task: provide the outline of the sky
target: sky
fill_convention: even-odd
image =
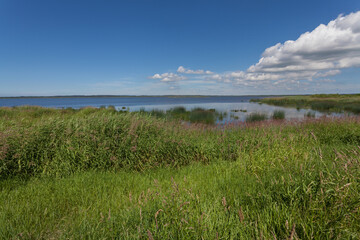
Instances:
[[[0,96],[109,95],[241,95],[337,93],[360,93],[360,0],[302,0],[264,0],[222,1],[120,0],[0,0]]]

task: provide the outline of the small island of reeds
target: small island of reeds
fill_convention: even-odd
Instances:
[[[288,107],[294,107],[298,109],[303,108],[308,108],[322,112],[347,112],[355,114],[360,114],[360,94],[317,94],[313,95],[302,95],[290,96],[274,97],[258,99],[252,99],[251,102],[265,103],[271,105],[281,106]]]

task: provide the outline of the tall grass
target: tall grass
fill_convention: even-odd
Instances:
[[[304,117],[311,118],[315,118],[315,112],[308,111],[308,112],[304,114]]]
[[[282,110],[275,110],[273,113],[272,118],[276,120],[280,120],[285,119],[285,112]]]
[[[360,189],[360,148],[360,119],[355,117],[337,119],[333,118],[309,119],[305,121],[276,124],[278,122],[249,123],[229,128],[218,128],[207,125],[183,125],[140,113],[118,112],[107,109],[57,110],[25,107],[19,108],[1,109],[0,132],[0,239],[7,239],[112,239],[287,239],[291,236],[295,239],[359,239]]]
[[[267,114],[265,113],[252,113],[246,117],[246,122],[251,122],[262,121],[267,119]]]
[[[178,106],[165,111],[154,109],[148,112],[151,116],[154,116],[158,118],[169,120],[178,120],[187,121],[193,123],[210,124],[214,124],[217,118],[218,119],[223,118],[223,114],[216,112],[215,109],[211,109],[195,108],[189,111],[187,111],[185,107],[179,106]],[[140,112],[142,113],[146,113],[144,109],[141,109]]]
[[[215,123],[216,118],[215,111],[202,109],[203,108],[195,108],[190,112],[189,121],[193,123],[198,123],[211,124]]]
[[[360,114],[360,104],[356,104],[351,103],[347,104],[344,107],[345,110],[349,112],[351,112],[355,114]]]
[[[150,111],[150,115],[158,118],[165,118],[166,114],[163,110],[155,109],[154,109]]]

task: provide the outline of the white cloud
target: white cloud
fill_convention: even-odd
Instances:
[[[183,76],[173,73],[164,73],[162,74],[155,74],[152,76],[148,78],[153,79],[160,79],[161,82],[174,82],[183,80],[188,79],[184,76]]]
[[[325,77],[337,75],[341,73],[341,71],[337,69],[333,70],[331,70],[324,72],[318,72],[313,76],[316,77]]]
[[[195,70],[187,69],[182,66],[179,66],[177,70],[177,72],[187,74],[212,74],[214,73],[208,70],[204,70],[198,69],[200,70]]]
[[[271,89],[275,87],[285,89],[298,89],[301,87],[307,88],[319,84],[334,83],[328,77],[340,74],[342,69],[354,67],[360,67],[360,10],[359,12],[339,16],[325,25],[321,24],[312,31],[304,33],[296,40],[288,40],[283,43],[279,43],[266,49],[257,63],[251,66],[245,71],[237,71],[221,73],[216,73],[206,70],[193,70],[180,66],[177,70],[177,74],[173,73],[155,74],[151,79],[159,79],[163,82],[174,82],[188,78],[181,74],[196,74],[198,79],[210,82],[214,80],[223,83],[228,83],[256,88],[266,88]]]
[[[315,71],[330,70],[360,66],[360,11],[344,16],[340,16],[326,25],[322,24],[311,32],[307,32],[303,34],[295,41],[289,40],[282,44],[280,43],[266,49],[258,63],[249,67],[248,72],[260,73],[281,73],[286,72]]]
[[[321,24],[311,32],[307,32],[303,34],[295,41],[289,40],[282,44],[280,43],[268,48],[263,52],[262,57],[256,64],[251,66],[245,71],[238,71],[221,74],[214,74],[208,78],[223,82],[231,82],[237,84],[249,86],[272,85],[290,85],[299,84],[299,80],[315,81],[325,83],[321,78],[337,75],[341,73],[340,69],[354,67],[360,67],[360,11],[345,16],[341,15],[337,18],[326,25]]]
[[[161,74],[153,74],[155,75],[148,77],[151,79],[161,80],[160,81],[160,82],[173,83],[184,80],[186,80],[189,78],[183,75],[184,74],[193,74],[200,75],[196,78],[202,78],[202,75],[209,75],[214,74],[214,73],[208,70],[195,70],[187,69],[182,66],[178,66],[180,67],[177,70],[178,74],[170,72]],[[194,81],[191,82],[194,83]]]

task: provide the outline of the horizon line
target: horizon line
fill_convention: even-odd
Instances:
[[[25,96],[27,95],[19,96],[0,96],[0,99],[21,98],[71,98],[102,97],[219,97],[223,96],[232,97],[236,97],[257,96],[302,96],[311,95],[326,94],[324,93],[318,93],[316,94],[259,94],[237,95],[203,95],[199,94],[195,95],[181,95],[183,94],[175,95],[170,94],[158,95],[148,95],[144,94],[140,95],[109,95],[105,94],[93,95],[51,95]],[[332,93],[331,94],[347,95],[360,94],[358,93],[350,93],[342,94],[336,93]]]

